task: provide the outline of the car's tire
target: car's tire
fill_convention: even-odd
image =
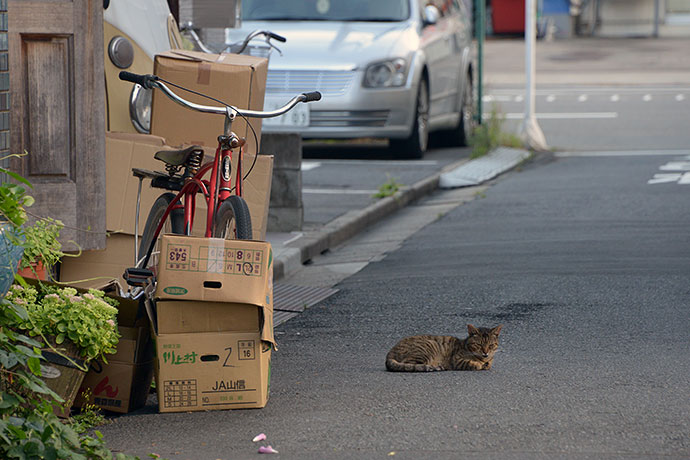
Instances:
[[[411,133],[409,137],[405,139],[391,139],[389,142],[389,147],[393,155],[400,158],[409,159],[417,159],[422,158],[428,147],[429,143],[429,97],[428,84],[425,79],[421,79],[418,90],[413,125]]]
[[[476,126],[475,114],[474,91],[473,84],[470,71],[467,76],[467,81],[464,86],[460,108],[458,125],[454,129],[438,132],[442,146],[454,147],[457,146],[468,146],[470,142],[472,134]]]
[[[225,199],[221,204],[216,213],[216,217],[213,232],[213,236],[217,238],[234,239],[241,239],[245,240],[252,239],[252,228],[251,219],[248,207],[244,199],[236,195],[232,195]]]
[[[164,193],[158,197],[152,206],[147,218],[144,228],[139,248],[137,266],[144,257],[149,249],[156,229],[166,210],[176,195],[172,193]],[[184,234],[184,211],[181,209],[173,209],[169,215],[160,234],[170,233],[179,234]],[[158,264],[160,250],[159,245],[160,235],[159,235],[146,267],[140,268],[155,268]]]

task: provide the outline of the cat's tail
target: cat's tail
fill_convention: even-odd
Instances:
[[[439,368],[435,368],[427,364],[410,363],[400,362],[392,358],[387,357],[386,362],[386,370],[393,372],[428,372],[432,371],[441,370]]]

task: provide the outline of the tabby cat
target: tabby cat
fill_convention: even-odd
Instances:
[[[463,340],[452,336],[443,336],[423,335],[404,338],[389,351],[386,357],[386,367],[388,371],[409,372],[439,371],[448,370],[487,370],[491,368],[495,352],[498,346],[498,338],[502,325],[492,328],[478,328],[468,323],[467,325],[469,336]]]

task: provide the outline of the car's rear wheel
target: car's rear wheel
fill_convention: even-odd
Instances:
[[[446,131],[439,132],[441,143],[445,146],[468,146],[470,142],[471,137],[476,126],[474,96],[474,92],[471,73],[468,73],[466,83],[464,86],[460,110],[458,125],[453,129]]]
[[[428,147],[429,137],[429,102],[428,85],[425,79],[422,79],[418,89],[414,120],[412,131],[409,137],[405,139],[391,139],[389,144],[392,152],[397,157],[409,159],[417,159],[422,158]]]

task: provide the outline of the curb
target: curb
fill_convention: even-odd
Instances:
[[[425,179],[419,181],[408,187],[403,188],[391,196],[382,199],[363,209],[349,211],[323,226],[320,230],[305,233],[301,238],[284,249],[282,254],[274,260],[273,276],[275,281],[285,277],[296,270],[304,263],[327,250],[344,242],[380,220],[407,206],[411,202],[431,193],[438,188],[441,175],[470,161],[469,159],[464,159],[445,167],[440,171]]]

